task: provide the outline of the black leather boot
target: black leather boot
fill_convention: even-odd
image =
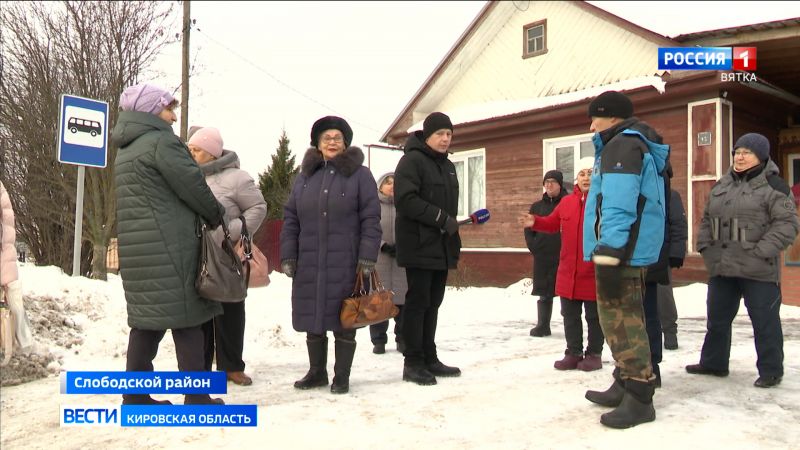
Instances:
[[[605,391],[598,391],[588,390],[585,394],[585,398],[590,401],[599,405],[609,407],[618,407],[622,401],[625,390],[623,381],[620,376],[619,368],[615,368],[612,374],[614,381],[610,387]]]
[[[534,337],[542,337],[551,335],[550,323],[552,312],[553,303],[551,299],[550,301],[539,300],[537,302],[538,318],[537,325],[530,330],[530,335]]]
[[[332,393],[339,394],[344,394],[349,392],[349,378],[355,351],[356,347],[356,341],[354,340],[340,338],[335,340],[335,352],[334,377],[330,388]]]
[[[629,428],[644,423],[654,421],[656,416],[652,401],[655,388],[652,382],[646,382],[629,379],[625,380],[625,390],[622,401],[618,407],[612,411],[601,415],[600,422],[604,425],[613,428],[620,429]]]
[[[328,376],[326,367],[327,361],[327,354],[328,340],[326,336],[308,334],[307,339],[307,346],[310,365],[310,369],[304,377],[293,384],[295,388],[304,390],[328,385]]]
[[[146,394],[123,394],[123,405],[172,405],[171,401],[167,400],[157,400],[153,399],[150,395]]]
[[[206,404],[215,405],[224,405],[224,400],[220,398],[212,398],[207,394],[186,394],[185,397],[184,405],[202,405]]]
[[[404,366],[403,373],[403,380],[413,382],[419,385],[436,385],[437,381],[434,375],[423,366]]]
[[[653,374],[655,375],[655,379],[653,380],[653,384],[654,388],[661,388],[662,382],[659,364],[653,363],[652,366]]]
[[[431,363],[427,363],[426,367],[429,372],[435,376],[448,377],[458,377],[462,374],[458,367],[448,366],[443,363],[437,359],[437,360]]]

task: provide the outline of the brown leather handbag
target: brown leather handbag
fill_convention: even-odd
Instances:
[[[363,284],[364,277],[359,273],[356,274],[356,282],[352,295],[344,300],[340,312],[340,319],[343,328],[348,329],[358,328],[382,322],[397,316],[399,310],[393,302],[393,291],[385,289],[380,281],[377,271],[373,270],[370,275],[371,290],[367,292]]]

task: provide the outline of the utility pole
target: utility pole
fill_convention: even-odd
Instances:
[[[183,0],[183,25],[182,48],[182,72],[181,95],[181,113],[180,136],[181,140],[186,141],[188,133],[188,117],[189,95],[189,67],[190,33],[191,22],[190,13],[190,0]]]

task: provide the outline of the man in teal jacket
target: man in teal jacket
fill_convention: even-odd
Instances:
[[[614,382],[606,392],[588,391],[585,397],[594,403],[617,408],[601,416],[601,423],[612,428],[626,428],[656,419],[653,406],[654,378],[648,339],[643,318],[644,279],[647,266],[656,262],[663,243],[665,220],[665,198],[663,174],[669,154],[669,146],[662,144],[662,139],[650,126],[633,117],[633,105],[628,97],[616,91],[607,91],[590,103],[589,114],[592,120],[590,130],[594,132],[595,162],[590,190],[585,210],[584,233],[584,258],[595,263],[598,313],[603,331],[616,363]]]

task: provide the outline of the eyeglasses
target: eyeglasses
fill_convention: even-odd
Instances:
[[[343,142],[343,137],[341,136],[332,137],[328,136],[324,136],[320,139],[322,143],[327,143],[334,142],[338,144]]]
[[[749,156],[754,154],[751,150],[745,149],[738,149],[734,151],[734,156]]]
[[[559,181],[553,180],[547,179],[549,180],[545,180],[544,183],[545,185],[549,184],[554,185],[560,184],[557,182]]]

